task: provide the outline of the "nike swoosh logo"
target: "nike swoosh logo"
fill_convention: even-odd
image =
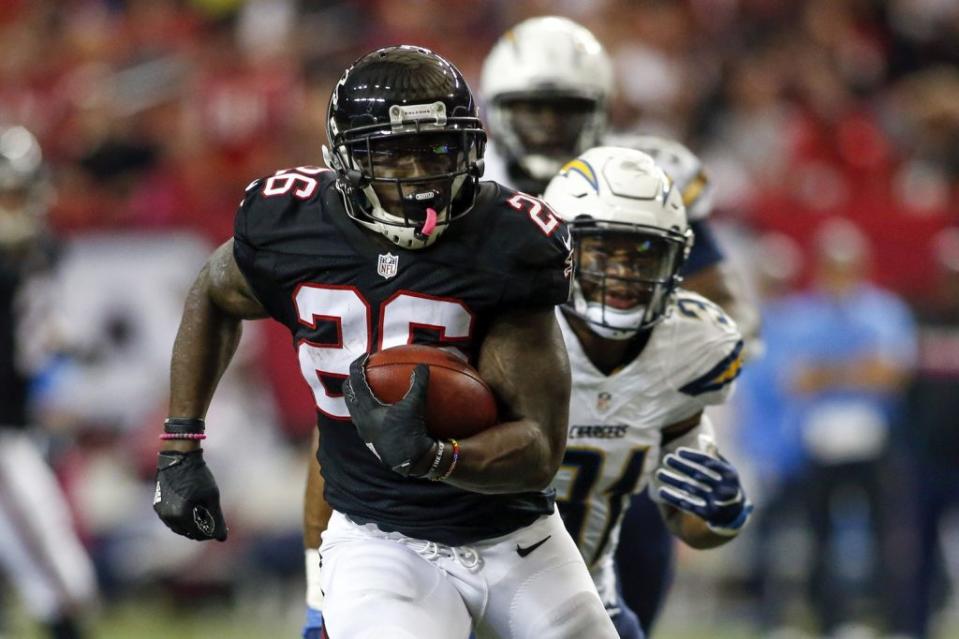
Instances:
[[[516,549],[517,554],[521,557],[525,557],[542,545],[552,537],[549,534],[547,537],[534,544],[523,549],[518,543]]]

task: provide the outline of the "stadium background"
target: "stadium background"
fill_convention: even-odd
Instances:
[[[73,356],[58,360],[36,384],[35,404],[50,456],[70,498],[79,530],[97,564],[102,596],[94,637],[295,636],[302,609],[300,502],[312,420],[308,391],[295,372],[288,337],[275,327],[252,325],[210,412],[210,458],[222,489],[231,535],[229,544],[194,545],[167,532],[150,510],[155,441],[165,409],[169,353],[185,290],[209,249],[228,237],[238,196],[250,180],[288,166],[320,164],[329,89],[356,56],[379,46],[406,42],[430,47],[458,64],[478,94],[482,59],[497,35],[527,16],[560,13],[593,29],[615,60],[619,90],[612,109],[616,129],[661,133],[683,140],[704,158],[716,188],[715,219],[729,256],[753,297],[763,277],[797,292],[810,284],[820,231],[845,219],[863,234],[872,254],[870,277],[921,311],[944,273],[959,278],[959,3],[952,0],[693,0],[681,1],[259,0],[3,0],[0,4],[0,122],[24,124],[40,138],[58,194],[47,221],[64,243],[62,308],[70,319],[65,339]],[[754,540],[746,536],[724,550],[707,553],[681,552],[676,588],[657,636],[754,636],[763,603],[755,578]],[[735,405],[716,416],[731,457],[754,476],[757,507],[763,509],[765,451],[748,443]],[[782,532],[783,582],[798,590],[806,572],[801,550],[809,532],[801,524]],[[871,573],[867,558],[849,568],[850,586],[861,595],[865,619],[882,617],[870,602],[870,579],[884,581],[895,564]],[[940,565],[947,576],[959,572],[959,525],[946,519]],[[11,637],[34,636],[13,594],[4,587],[5,629]],[[938,637],[958,632],[956,601],[946,589],[939,598]],[[894,511],[915,501],[906,481],[888,495]],[[867,539],[866,524],[854,516],[843,523],[852,539]],[[800,596],[786,602],[800,626],[809,609]],[[891,446],[909,443],[908,419]]]

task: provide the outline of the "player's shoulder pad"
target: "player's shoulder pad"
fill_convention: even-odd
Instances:
[[[669,329],[667,335],[671,352],[676,356],[673,382],[680,392],[692,396],[728,391],[740,373],[743,362],[743,339],[734,321],[717,305],[701,295],[680,288],[671,300],[666,322]]]
[[[493,223],[490,230],[495,236],[496,243],[505,251],[509,251],[517,262],[530,266],[553,266],[571,261],[572,241],[568,227],[561,219],[541,198],[492,182],[485,182],[490,187],[495,187],[495,194],[485,201],[485,205],[494,208],[495,212],[490,211],[484,217]]]
[[[484,259],[496,261],[509,278],[508,292],[503,301],[522,306],[543,306],[560,304],[568,299],[573,268],[572,238],[568,227],[541,199],[494,182],[482,182],[483,193],[478,201],[471,228],[485,236]]]
[[[259,248],[281,241],[284,234],[297,231],[301,233],[314,221],[319,219],[316,209],[327,189],[335,183],[335,172],[319,167],[305,166],[278,170],[274,174],[253,180],[246,188],[234,221],[234,237],[248,245]]]

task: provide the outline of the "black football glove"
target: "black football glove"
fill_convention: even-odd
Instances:
[[[696,515],[703,519],[712,531],[725,536],[735,536],[747,522],[753,509],[743,490],[737,471],[727,460],[710,456],[691,448],[680,447],[677,451],[666,455],[655,476],[659,483],[658,496],[662,501],[682,510]]]
[[[351,363],[349,379],[343,383],[343,394],[353,422],[361,438],[385,466],[404,476],[424,476],[429,470],[427,462],[436,440],[428,434],[425,419],[425,404],[430,368],[424,364],[417,365],[412,373],[410,387],[403,399],[392,405],[385,404],[376,398],[368,384],[365,367],[369,355],[365,354]]]
[[[195,540],[216,539],[221,542],[226,540],[228,532],[219,503],[219,491],[213,476],[204,461],[202,449],[189,452],[163,451],[158,454],[155,494],[153,508],[165,525],[176,533]]]

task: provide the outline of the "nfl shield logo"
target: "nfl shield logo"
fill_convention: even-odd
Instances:
[[[608,410],[611,398],[611,394],[605,391],[598,393],[596,406],[598,411],[603,412]]]
[[[392,278],[397,274],[398,262],[398,256],[388,253],[379,255],[378,259],[377,272],[380,276],[386,279]]]

